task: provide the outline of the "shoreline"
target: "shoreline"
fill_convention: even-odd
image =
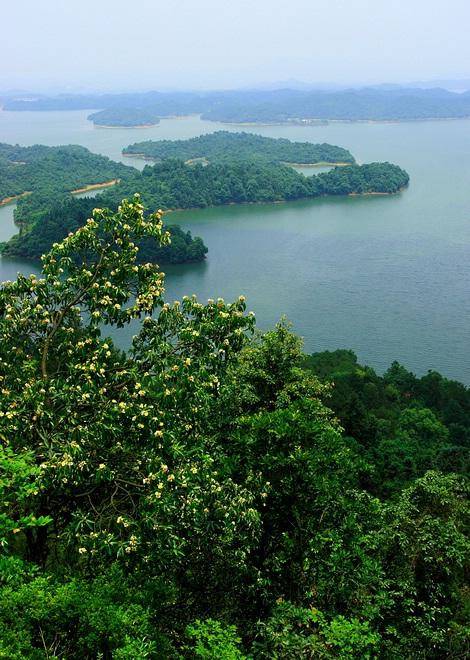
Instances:
[[[289,199],[265,201],[243,202],[229,202],[225,204],[207,206],[205,207],[194,207],[165,209],[163,212],[164,215],[175,213],[206,210],[228,207],[262,206],[273,205],[282,205],[291,203],[331,199],[351,198],[356,197],[391,196],[399,194],[408,188],[408,184],[393,192],[379,192],[351,193],[344,195],[337,195],[327,194],[314,197],[303,197],[295,199]],[[99,184],[91,184],[81,189],[71,192],[71,194],[112,186],[119,182],[119,178],[111,181]],[[0,200],[0,206],[5,205],[14,201],[18,198],[32,193],[27,192],[15,197],[5,198],[11,200],[7,202]],[[13,220],[14,226],[21,230],[27,226]],[[37,259],[21,256],[20,258],[29,261],[37,262]],[[4,241],[5,245],[19,233],[15,233],[8,239]],[[197,262],[183,262],[186,263],[199,263]]]
[[[16,202],[17,200],[32,194],[31,191],[26,191],[22,193],[14,196],[10,196],[5,198],[2,200],[0,200],[0,206],[5,206],[12,203]]]
[[[265,201],[229,202],[223,204],[201,207],[197,207],[176,208],[163,210],[164,215],[170,213],[192,211],[230,207],[277,205],[307,201],[313,201],[323,199],[340,199],[356,197],[369,197],[378,196],[380,197],[397,195],[405,191],[410,186],[408,184],[393,192],[374,192],[352,193],[336,195],[332,194],[326,194],[313,197],[302,197],[294,199],[289,199]]]
[[[115,185],[119,183],[121,179],[114,179],[106,182],[93,184],[89,184],[81,188],[70,191],[70,195],[79,194],[93,190],[110,187]],[[26,191],[20,194],[3,198],[0,202],[0,207],[10,204],[14,203],[18,200],[32,194],[32,191]]]
[[[220,119],[202,119],[205,121],[233,126],[262,127],[277,126],[314,127],[325,127],[329,124],[394,124],[442,121],[466,121],[470,120],[470,115],[459,117],[433,117],[411,118],[381,119],[328,119],[320,120],[314,119],[310,120],[306,118],[305,122],[301,121],[297,123],[293,121],[251,122],[245,122],[227,121]],[[315,121],[327,123],[311,123]]]
[[[346,162],[340,161],[336,162],[320,161],[313,163],[299,163],[295,162],[279,161],[279,164],[292,167],[307,167],[313,169],[319,167],[346,167],[356,163],[351,162]],[[162,162],[162,159],[155,157],[149,156],[145,154],[132,152],[125,152],[121,152],[122,156],[132,158],[154,162]],[[204,157],[197,157],[199,158],[189,159],[184,164],[194,164],[198,162],[203,162],[203,161],[209,164],[211,162]]]
[[[155,127],[160,125],[162,120],[183,120],[196,117],[200,117],[202,115],[199,113],[192,113],[185,115],[175,115],[161,116],[157,122],[145,124],[127,125],[129,126],[121,125],[112,125],[95,123],[94,121],[90,119],[94,127],[99,128],[105,128],[109,129],[120,128],[120,129],[125,128],[135,128],[142,129]]]
[[[94,128],[113,129],[142,129],[151,128],[159,125],[160,122],[152,123],[151,124],[133,125],[125,126],[127,125],[115,125],[99,124],[92,121]]]
[[[127,152],[122,151],[121,154],[123,157],[127,157],[132,158],[157,162],[161,160],[155,157],[148,156],[144,154]]]
[[[292,167],[297,167],[312,168],[312,169],[320,167],[347,167],[356,164],[351,162],[346,162],[340,161],[336,162],[320,161],[313,163],[299,163],[295,162],[279,161],[281,165],[284,165]]]
[[[74,190],[70,191],[70,194],[74,195],[75,194],[79,194],[98,189],[110,187],[115,185],[119,183],[121,179],[114,179],[106,182],[93,184],[89,184],[81,188]]]

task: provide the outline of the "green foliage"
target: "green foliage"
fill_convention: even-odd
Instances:
[[[255,657],[280,659],[281,658],[340,658],[344,660],[351,658],[364,659],[376,657],[381,637],[372,631],[369,624],[354,618],[349,620],[340,615],[330,620],[321,612],[314,608],[308,609],[294,606],[292,603],[279,601],[269,619],[259,624],[257,636],[254,645]]]
[[[28,219],[34,217],[35,221],[31,229],[12,238],[3,250],[4,254],[10,256],[18,256],[29,259],[39,259],[41,255],[48,251],[54,243],[62,240],[71,232],[75,231],[84,224],[97,204],[97,200],[92,198],[77,199],[70,197],[62,199],[51,205],[51,201],[45,202],[51,207],[45,211],[41,210],[45,204],[39,196],[23,200],[19,207],[19,216]],[[154,241],[144,238],[138,242],[139,249],[138,260],[140,263],[149,261],[160,264],[193,262],[203,260],[207,252],[207,248],[199,237],[192,237],[190,232],[185,232],[178,226],[168,226],[167,229],[171,237],[171,242],[164,245],[159,245]],[[108,196],[111,208],[116,209],[118,204],[114,199]],[[40,210],[34,210],[38,205]]]
[[[396,362],[381,378],[369,367],[361,367],[352,351],[339,350],[314,354],[306,358],[305,366],[322,379],[334,383],[328,403],[337,415],[347,434],[353,437],[364,452],[367,459],[375,467],[368,484],[377,494],[392,495],[430,469],[467,474],[469,469],[470,409],[470,391],[461,384],[444,378],[433,371],[419,379]]]
[[[468,652],[468,480],[465,474],[453,474],[454,459],[437,470],[457,431],[468,427],[468,390],[433,373],[419,380],[396,364],[382,377],[359,365],[353,353],[344,351],[306,357],[284,320],[268,333],[254,333],[254,321],[242,297],[230,304],[220,299],[201,304],[194,296],[169,305],[163,298],[163,274],[155,264],[139,262],[139,245],[148,240],[161,247],[169,241],[160,212],[148,215],[138,197],[121,203],[115,211],[96,209],[89,220],[43,256],[41,276],[21,276],[0,288],[0,534],[0,656],[11,658],[352,658],[465,657]],[[141,325],[129,351],[121,351],[104,333],[140,319]]]
[[[321,144],[293,142],[284,138],[276,139],[250,133],[237,133],[225,131],[219,131],[185,140],[168,140],[139,142],[128,146],[122,151],[126,155],[131,155],[158,160],[163,160],[168,158],[189,161],[197,159],[215,162],[240,160],[245,161],[261,161],[279,163],[305,163],[310,164],[322,162],[337,163],[353,163],[354,159],[348,150],[339,147],[330,145],[325,143]]]
[[[465,642],[465,628],[468,624],[469,595],[465,582],[465,575],[470,557],[469,524],[470,520],[469,483],[456,475],[442,475],[436,472],[428,472],[403,492],[396,504],[389,506],[388,546],[386,559],[391,582],[390,588],[394,594],[392,609],[386,614],[387,632],[391,640],[395,641],[405,657],[417,646],[423,649],[425,657],[463,657],[468,639]]]
[[[186,630],[188,637],[194,640],[193,657],[208,660],[242,660],[247,657],[242,654],[239,648],[241,641],[237,634],[236,626],[224,626],[219,621],[208,619],[204,621],[197,620],[194,624],[188,626]]]
[[[224,163],[186,165],[181,161],[169,159],[153,166],[146,166],[141,174],[137,172],[134,179],[124,181],[108,194],[122,195],[138,189],[149,206],[167,209],[214,206],[233,203],[268,202],[333,195],[397,192],[408,184],[408,174],[397,166],[387,163],[376,163],[335,168],[329,172],[307,177],[286,166],[265,162],[232,161]]]
[[[78,146],[48,147],[40,145],[25,147],[0,144],[0,201],[5,197],[29,193],[20,199],[15,213],[15,221],[21,229],[20,234],[12,238],[3,248],[4,254],[31,259],[37,259],[51,248],[52,244],[61,240],[84,224],[96,205],[94,199],[73,199],[69,192],[85,186],[115,180],[128,180],[133,182],[126,186],[126,194],[132,196],[137,189],[140,175],[135,170]],[[141,260],[163,263],[180,263],[203,260],[207,250],[200,238],[193,238],[178,227],[172,227],[170,231],[173,239],[171,244],[163,246],[152,245],[147,239],[141,246]],[[104,200],[115,210],[122,197],[118,194],[109,193]],[[155,194],[151,199],[154,209],[162,205],[155,202]]]
[[[0,144],[0,199],[21,194],[27,191],[34,193],[40,192],[44,195],[52,195],[69,192],[87,185],[101,183],[124,177],[133,170],[129,167],[113,161],[106,157],[92,153],[86,148],[75,145],[52,147],[37,145],[30,147],[21,147],[17,145]]]
[[[14,540],[15,535],[26,533],[30,534],[33,529],[45,526],[53,520],[47,516],[37,516],[30,512],[31,508],[30,504],[39,493],[41,486],[38,479],[40,470],[35,463],[33,453],[26,451],[14,452],[8,445],[1,444],[0,452],[0,551],[7,551],[11,547],[15,545]]]
[[[85,658],[107,657],[142,660],[148,658],[166,658],[171,652],[170,642],[162,636],[155,635],[149,610],[141,602],[138,593],[120,588],[126,577],[117,570],[111,569],[105,576],[87,581],[75,578],[63,581],[51,576],[37,576],[28,565],[16,567],[15,580],[0,585],[0,627],[2,632],[0,639],[0,657],[15,659],[63,657],[80,659]]]

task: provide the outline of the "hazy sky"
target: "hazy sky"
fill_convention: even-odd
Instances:
[[[54,87],[73,89],[200,88],[233,87],[285,80],[292,78],[309,82],[367,83],[424,80],[440,78],[470,78],[470,0],[0,0],[1,35],[0,44],[0,89],[13,88],[45,89]]]

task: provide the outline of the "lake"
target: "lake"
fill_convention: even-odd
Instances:
[[[326,126],[274,126],[246,127],[242,130],[300,141],[327,142],[349,148],[359,162],[389,160],[405,168],[411,176],[410,188],[396,196],[314,200],[280,204],[217,208],[173,213],[167,219],[203,237],[209,249],[208,259],[202,264],[166,267],[168,300],[195,293],[202,299],[221,296],[228,300],[244,293],[262,328],[269,328],[284,314],[292,321],[294,330],[303,337],[307,352],[345,347],[354,349],[360,360],[383,372],[395,359],[420,375],[433,368],[470,386],[470,120],[396,123],[331,123]],[[198,117],[164,120],[158,126],[145,129],[98,129],[86,120],[87,112],[0,112],[0,141],[25,145],[40,143],[50,145],[75,143],[128,164],[143,167],[144,162],[122,157],[121,149],[136,140],[186,138],[217,130],[240,130],[240,127],[201,121]],[[19,260],[0,260],[0,279],[11,279],[18,270],[31,271],[36,268]],[[0,241],[11,235],[13,206],[0,207]]]

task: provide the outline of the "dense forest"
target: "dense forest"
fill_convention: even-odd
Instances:
[[[75,145],[52,147],[37,145],[29,147],[23,147],[16,145],[0,144],[0,201],[7,197],[19,195],[27,191],[40,192],[47,196],[71,191],[87,185],[101,183],[126,176],[132,169],[120,163],[113,161],[108,158],[91,152],[86,148]]]
[[[144,203],[150,208],[172,209],[199,208],[235,203],[273,202],[318,197],[328,195],[385,194],[396,193],[408,184],[409,178],[406,172],[397,166],[389,163],[374,163],[337,168],[308,178],[287,166],[262,162],[250,163],[245,161],[202,165],[187,165],[183,161],[169,159],[153,166],[146,166],[142,172],[134,170],[113,187],[100,194],[98,198],[85,201],[57,198],[55,203],[47,195],[35,194],[19,200],[15,220],[25,229],[2,247],[4,255],[36,258],[86,219],[86,215],[97,204],[116,208],[122,197],[133,195],[135,191],[140,191]],[[176,261],[185,254],[183,261],[192,261],[202,259],[207,251],[201,239],[188,237],[184,246],[176,251],[177,240],[164,252],[166,261]],[[167,252],[173,252],[171,259]],[[160,255],[157,260],[163,261]]]
[[[305,358],[304,367],[311,371],[323,381],[335,383],[328,397],[328,404],[340,421],[346,435],[356,440],[360,451],[374,468],[367,477],[367,488],[380,497],[391,497],[429,469],[438,469],[444,472],[467,474],[470,467],[470,390],[458,382],[448,380],[436,372],[431,371],[420,379],[395,361],[383,376],[377,375],[372,368],[358,364],[356,355],[347,349],[314,354]]]
[[[75,231],[85,223],[98,203],[96,198],[87,198],[77,199],[71,197],[56,200],[47,210],[38,212],[35,218],[35,222],[30,229],[13,237],[9,242],[2,247],[2,253],[6,256],[37,260],[46,252],[50,250],[53,244],[64,239],[70,232]],[[207,253],[207,248],[200,237],[192,237],[190,232],[185,232],[177,225],[165,226],[171,237],[171,243],[159,246],[153,241],[145,239],[138,244],[139,248],[138,262],[143,263],[149,261],[160,264],[177,263],[185,263],[195,261],[202,261]],[[108,199],[110,207],[116,209],[117,205],[112,199]]]
[[[2,253],[6,256],[19,256],[23,258],[37,260],[45,253],[49,251],[54,243],[61,241],[71,232],[75,231],[84,224],[91,215],[93,210],[99,203],[96,198],[78,198],[69,197],[56,200],[51,206],[50,200],[48,210],[39,210],[35,215],[35,221],[29,230],[24,231],[14,237],[2,247]],[[171,243],[160,246],[153,241],[145,239],[138,243],[139,249],[138,259],[139,263],[150,261],[158,264],[194,262],[203,260],[208,251],[201,238],[197,237],[192,237],[190,232],[185,232],[178,226],[165,226],[171,237]],[[116,209],[118,204],[109,195],[107,201],[111,208]]]
[[[386,89],[374,87],[367,88],[331,91],[283,89],[273,90],[247,90],[210,92],[164,93],[156,92],[107,95],[62,95],[55,97],[43,96],[29,100],[12,98],[5,101],[4,106],[6,110],[67,110],[101,108],[90,116],[94,122],[120,126],[123,119],[131,117],[130,110],[138,110],[134,118],[135,125],[142,125],[142,116],[165,117],[176,115],[201,114],[204,119],[233,123],[255,122],[266,123],[280,123],[304,119],[337,120],[414,120],[436,118],[461,118],[470,116],[470,91],[460,94],[437,88],[427,89],[400,88]]]
[[[288,166],[264,162],[235,162],[187,165],[182,161],[169,159],[151,166],[146,166],[141,173],[135,173],[134,178],[123,181],[104,196],[126,196],[136,191],[140,192],[144,201],[148,206],[169,209],[214,206],[233,203],[266,202],[311,198],[327,195],[338,195],[380,193],[396,193],[408,184],[409,178],[407,173],[397,166],[389,163],[374,163],[335,168],[317,175],[306,177]]]
[[[209,162],[231,161],[235,160],[256,161],[260,160],[278,163],[295,163],[304,164],[327,163],[354,163],[354,158],[348,150],[325,143],[319,144],[308,142],[293,142],[284,138],[276,139],[250,133],[236,133],[224,131],[212,133],[185,140],[169,140],[153,141],[149,140],[132,144],[123,150],[123,155],[131,155],[158,160],[174,158],[186,161],[191,161],[195,159],[204,159]]]
[[[154,125],[159,123],[159,118],[151,109],[141,108],[110,108],[105,110],[90,114],[88,117],[95,125],[100,126],[128,127],[135,126],[145,126]]]
[[[75,199],[68,194],[71,190],[115,179],[122,181],[126,179],[134,180],[135,169],[93,153],[82,147],[76,146],[52,147],[37,145],[30,147],[22,147],[15,145],[0,144],[0,199],[26,192],[32,193],[19,200],[14,219],[22,231],[1,248],[4,255],[38,259],[44,252],[48,251],[54,242],[62,240],[69,232],[75,230],[84,223],[96,204],[93,199]],[[142,243],[140,256],[141,260],[151,260],[160,263],[180,263],[203,260],[208,250],[199,237],[193,238],[178,227],[168,227],[172,237],[172,244],[158,248],[149,246],[148,242]],[[106,201],[115,209],[120,197],[109,195]]]
[[[382,377],[360,364],[349,350],[303,356],[300,341],[283,322],[269,332],[259,332],[242,296],[230,304],[219,298],[202,304],[192,296],[171,304],[165,303],[163,275],[156,266],[137,263],[137,244],[144,240],[167,243],[160,213],[147,216],[138,196],[115,211],[95,210],[89,221],[44,256],[41,276],[20,277],[0,288],[0,468],[0,655],[7,658],[113,658],[133,660],[179,658],[234,660],[297,658],[388,658],[468,658],[468,452],[470,421],[470,390],[433,372],[419,379],[396,363]],[[117,330],[136,318],[143,321],[130,349],[123,353],[106,334],[106,325]]]

